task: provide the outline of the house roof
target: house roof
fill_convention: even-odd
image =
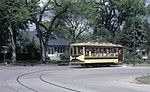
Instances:
[[[69,45],[69,41],[64,37],[63,33],[59,32],[53,32],[52,31],[51,36],[48,42],[48,46],[53,46],[56,45],[54,46],[59,45]],[[30,31],[28,34],[30,40],[31,42],[34,37],[34,39],[37,44],[39,44],[39,40],[37,36],[35,35],[37,35],[36,31]]]
[[[48,44],[49,46],[56,45],[69,45],[69,43],[66,39],[62,39],[58,38],[60,39],[53,39],[49,40]]]
[[[48,44],[49,46],[52,45],[50,46],[55,45],[69,45],[69,41],[64,37],[63,33],[59,32],[52,32],[52,34],[53,38],[49,40]]]

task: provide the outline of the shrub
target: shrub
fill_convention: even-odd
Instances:
[[[69,56],[70,58],[69,54],[61,54],[60,56],[61,60],[65,60],[69,61],[70,60]]]
[[[138,77],[134,80],[136,80],[140,83],[146,84],[150,84],[150,75],[144,75],[140,77]]]

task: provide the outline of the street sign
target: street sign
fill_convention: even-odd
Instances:
[[[6,46],[2,46],[3,50],[2,49],[2,53],[7,53],[8,51],[8,47]]]
[[[6,46],[2,46],[3,50],[2,51],[4,54],[4,64],[7,64],[7,62],[5,62],[6,55],[5,55],[7,52],[8,51],[8,47]]]

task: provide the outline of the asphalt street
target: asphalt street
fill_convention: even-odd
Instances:
[[[108,67],[88,68],[75,67],[65,66],[39,65],[37,66],[24,66],[0,66],[0,92],[150,92],[150,85],[142,84],[137,83],[135,80],[136,77],[144,75],[150,74],[150,67]]]

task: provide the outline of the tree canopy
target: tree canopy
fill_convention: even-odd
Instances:
[[[145,3],[144,0],[99,0],[95,2],[97,3],[96,4],[95,7],[97,8],[96,13],[97,11],[95,20],[96,22],[96,27],[98,28],[102,28],[102,27],[106,29],[107,31],[108,29],[108,35],[109,33],[112,39],[112,42],[115,42],[116,39],[115,39],[117,31],[120,30],[120,29],[126,21],[128,21],[131,17],[135,17],[144,16],[146,13]]]
[[[10,44],[12,51],[12,62],[15,63],[16,61],[16,37],[18,33],[18,32],[20,29],[24,29],[28,26],[26,25],[28,21],[26,21],[30,18],[30,14],[28,10],[28,7],[26,7],[25,2],[24,0],[1,0],[0,3],[0,13],[1,11],[0,18],[0,24],[2,24],[1,27],[2,27],[2,31],[5,31],[9,34],[5,34],[8,35],[10,40],[11,40],[11,46]]]
[[[111,42],[121,44],[126,47],[130,49],[136,46],[136,48],[148,48],[149,42],[149,20],[148,20],[150,9],[150,5],[146,5],[144,0],[0,0],[0,13],[0,45],[6,45],[10,44],[12,56],[12,60],[16,62],[16,48],[20,47],[15,45],[18,41],[17,36],[19,37],[19,31],[28,29],[29,24],[35,24],[37,35],[39,39],[40,45],[41,60],[42,62],[46,60],[46,53],[48,42],[53,31],[60,31],[64,33],[66,37],[70,40],[70,43],[83,41],[83,39],[88,40],[86,41],[93,40],[100,40],[100,42]],[[19,41],[23,41],[24,37],[23,39]]]

